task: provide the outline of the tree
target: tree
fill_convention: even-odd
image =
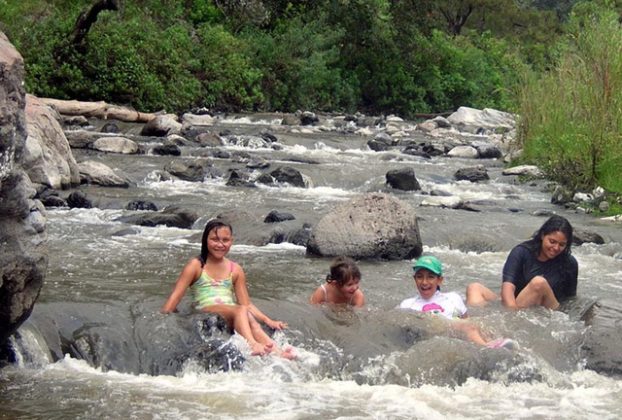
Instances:
[[[79,16],[75,24],[71,37],[72,39],[71,44],[76,48],[82,47],[83,42],[91,27],[97,20],[99,13],[105,10],[110,10],[115,11],[119,10],[119,5],[117,0],[99,0],[91,6],[88,11],[82,12]]]

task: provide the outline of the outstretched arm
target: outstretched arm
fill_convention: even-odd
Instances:
[[[168,313],[176,311],[177,306],[183,297],[187,289],[193,282],[196,279],[200,276],[201,269],[201,265],[198,259],[195,258],[188,262],[177,279],[173,291],[159,312],[163,313]]]
[[[252,303],[247,289],[245,273],[241,267],[236,263],[233,273],[235,296],[236,294],[236,300],[239,305],[247,305],[250,313],[259,321],[264,323],[271,328],[279,330],[287,327],[287,324],[283,322],[273,320],[261,311]]]

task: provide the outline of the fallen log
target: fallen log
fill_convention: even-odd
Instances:
[[[74,100],[62,100],[50,98],[37,98],[43,103],[54,108],[62,115],[81,115],[87,117],[92,117],[105,120],[110,119],[114,119],[126,122],[148,122],[158,115],[154,113],[144,113],[128,108],[109,104],[103,101],[91,102],[86,102]]]

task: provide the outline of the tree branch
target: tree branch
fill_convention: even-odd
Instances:
[[[75,23],[72,35],[72,44],[76,47],[81,46],[91,27],[96,22],[99,13],[105,10],[111,10],[115,11],[119,10],[118,0],[99,0],[91,6],[89,10],[85,12],[82,12]]]

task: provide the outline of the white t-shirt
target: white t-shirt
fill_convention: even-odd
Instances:
[[[461,317],[466,314],[467,309],[461,297],[455,292],[449,292],[443,293],[437,290],[434,295],[429,299],[423,299],[419,294],[415,297],[407,299],[401,302],[399,308],[435,314],[444,316],[449,319]]]

